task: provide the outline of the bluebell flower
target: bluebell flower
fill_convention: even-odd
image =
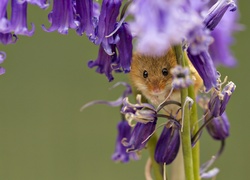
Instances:
[[[169,164],[173,162],[173,161],[176,157],[178,153],[180,145],[180,125],[176,125],[175,123],[170,122],[165,126],[164,126],[163,130],[158,140],[155,151],[155,155],[154,155],[156,162],[161,163]]]
[[[185,88],[191,85],[192,83],[193,85],[193,81],[191,77],[190,76],[190,72],[188,67],[183,67],[179,65],[176,66],[170,70],[171,74],[173,75],[172,80],[173,78],[172,83],[172,87],[175,89]]]
[[[220,21],[227,10],[230,6],[230,11],[234,11],[238,8],[233,0],[219,0],[209,9],[208,13],[203,21],[207,29],[212,30],[215,28]]]
[[[188,5],[188,1],[184,0],[168,0],[170,1],[162,0],[137,0],[132,2],[129,8],[129,12],[134,16],[134,21],[131,22],[131,30],[134,34],[137,39],[137,43],[136,47],[139,52],[143,54],[150,55],[157,55],[161,56],[166,52],[171,45],[179,44],[195,26],[202,23],[202,19],[198,15],[197,13],[190,8],[186,8]]]
[[[147,103],[142,103],[141,100],[141,96],[139,93],[136,97],[136,102],[137,103],[133,104],[128,101],[128,97],[124,98],[123,102],[123,106],[121,109],[121,113],[124,114],[130,125],[132,125],[132,120],[134,120],[137,122],[138,122],[146,124],[149,122],[154,122],[157,118],[157,114],[158,110],[152,105]]]
[[[34,24],[32,22],[31,24],[32,28],[29,32],[27,25],[27,2],[20,2],[17,0],[12,0],[12,2],[11,7],[12,7],[10,23],[9,32],[14,32],[17,36],[18,34],[21,35],[31,36],[34,34],[35,28]]]
[[[239,13],[238,11],[234,12],[227,11],[224,15],[220,22],[216,27],[211,33],[212,37],[213,37],[214,41],[209,47],[209,51],[212,58],[216,66],[221,65],[231,67],[236,66],[237,62],[230,49],[230,45],[232,45],[234,39],[233,38],[233,33],[236,31],[242,30],[243,28],[242,26],[237,23],[237,21],[239,17]]]
[[[211,136],[212,137],[216,140],[222,140],[226,139],[229,135],[229,133],[230,125],[225,111],[221,116],[216,117],[211,120],[211,122],[207,124],[206,128],[208,132]],[[205,119],[206,121],[208,116],[209,118],[209,114],[208,114]]]
[[[117,56],[115,49],[115,45],[111,45],[111,49],[112,49],[114,53],[112,55],[108,55],[105,51],[102,45],[102,43],[99,47],[99,50],[97,59],[94,61],[92,61],[92,60],[88,62],[88,67],[90,68],[97,67],[96,72],[100,73],[101,74],[105,74],[109,81],[112,81],[114,78],[112,74],[113,69],[113,65],[114,65],[118,64],[116,62],[118,61]]]
[[[43,30],[44,30],[47,32],[52,32],[56,30],[60,33],[63,34],[68,34],[68,30],[71,28],[72,29],[76,29],[79,23],[77,20],[75,20],[73,9],[73,2],[70,0],[61,0],[63,1],[54,0],[53,3],[53,10],[49,13],[48,17],[49,21],[51,24],[50,28],[46,29],[44,25],[42,25]]]
[[[122,23],[122,24],[117,31],[117,32],[115,35],[116,42],[116,46],[118,51],[119,57],[118,55],[119,62],[118,66],[120,70],[121,69],[126,73],[130,72],[131,67],[130,69],[131,64],[133,47],[132,42],[132,35],[129,28],[129,24],[125,23]]]
[[[111,46],[113,46],[110,44],[115,44],[115,39],[112,37],[105,37],[107,36],[114,31],[117,20],[117,18],[119,14],[119,10],[121,6],[121,0],[104,0],[102,3],[101,11],[100,13],[99,20],[96,33],[97,35],[95,40],[94,43],[98,45],[100,44],[108,55],[112,55],[114,52]]]
[[[127,96],[123,101],[123,106],[121,109],[121,113],[125,115],[126,120],[128,121],[129,125],[133,126],[131,122],[134,120],[137,122],[132,132],[130,139],[126,140],[128,141],[123,143],[125,144],[123,145],[127,146],[127,152],[131,152],[136,151],[143,149],[150,138],[155,129],[156,124],[157,120],[157,110],[153,105],[146,103],[142,103],[141,100],[141,96],[139,93],[136,97],[136,101],[138,101],[134,104],[133,104],[129,102]]]
[[[3,0],[2,2],[1,0],[0,9],[0,33],[3,33],[8,32],[8,27],[9,29],[10,24],[9,20],[7,18],[7,10],[8,0]]]
[[[131,133],[131,128],[126,120],[123,120],[119,122],[117,126],[118,134],[116,141],[115,151],[113,155],[112,154],[112,159],[115,161],[119,161],[124,163],[129,162],[130,159],[137,160],[139,159],[139,157],[136,152],[131,152],[129,153],[125,150],[127,150],[127,146],[126,148],[122,143],[123,140],[126,139],[130,139]]]
[[[99,16],[99,4],[95,2],[92,1],[94,0],[75,0],[75,9],[77,17],[78,22],[79,20],[79,25],[76,30],[79,35],[81,35],[85,32],[87,36],[91,40],[95,38],[95,29],[97,25]]]
[[[131,152],[138,151],[142,149],[146,146],[147,143],[150,138],[149,138],[155,130],[155,126],[156,126],[157,119],[156,119],[151,122],[143,123],[137,122],[133,130],[130,138],[128,142],[123,145],[127,146],[127,152]]]
[[[2,51],[0,51],[0,64],[3,63],[6,58],[6,53]],[[1,75],[5,73],[5,69],[4,68],[0,66],[0,75]]]
[[[207,52],[209,51],[203,51],[196,55],[195,55],[190,52],[191,51],[188,47],[187,54],[188,56],[193,65],[203,80],[204,85],[206,89],[206,91],[209,91],[212,87],[216,87],[218,86],[217,79],[218,77],[216,69],[209,53]]]
[[[28,2],[29,4],[33,4],[38,6],[43,9],[45,9],[49,7],[49,3],[46,2],[49,0],[19,0],[20,3],[24,2]]]
[[[235,90],[236,86],[233,82],[230,81],[227,85],[226,84],[222,91],[220,90],[215,90],[212,95],[208,104],[208,108],[212,116],[212,117],[216,117],[221,116],[224,112],[234,90]]]

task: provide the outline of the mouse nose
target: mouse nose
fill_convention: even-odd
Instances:
[[[153,93],[160,93],[161,91],[161,89],[157,86],[156,85],[153,89]]]

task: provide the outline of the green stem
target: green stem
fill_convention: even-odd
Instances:
[[[199,127],[198,122],[198,114],[197,110],[196,95],[194,88],[194,86],[190,86],[188,89],[188,96],[194,100],[191,111],[190,112],[190,128],[192,132],[190,133],[194,134],[198,131]],[[194,180],[200,180],[200,147],[199,140],[193,148],[192,149],[193,169],[194,171]],[[185,66],[189,64],[189,60],[186,54],[184,57]]]
[[[194,180],[193,160],[192,155],[191,139],[190,126],[190,114],[188,106],[188,103],[184,108],[183,106],[188,95],[188,90],[187,88],[183,88],[181,91],[181,97],[182,109],[182,113],[184,113],[184,119],[182,119],[183,125],[182,123],[183,128],[183,132],[181,134],[182,142],[183,154],[184,160],[184,164],[185,174],[186,180]],[[178,64],[184,66],[185,66],[184,56],[181,45],[174,47],[175,52]]]
[[[194,134],[198,131],[199,127],[198,122],[197,105],[195,99],[194,87],[192,86],[191,85],[188,89],[189,98],[190,96],[194,101],[193,105],[192,106],[190,117],[190,127],[192,131],[192,134]],[[195,146],[192,149],[193,166],[194,174],[194,180],[200,180],[200,170],[199,172],[200,166],[200,146],[199,141],[197,141]]]
[[[162,166],[155,161],[154,157],[156,144],[158,139],[156,134],[154,134],[149,140],[147,144],[147,148],[149,152],[149,155],[151,159],[152,163],[153,175],[154,173],[155,180],[163,180],[162,167]]]

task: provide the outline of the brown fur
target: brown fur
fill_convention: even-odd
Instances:
[[[138,53],[134,53],[131,66],[130,79],[134,87],[139,91],[149,100],[154,104],[157,105],[163,101],[165,97],[169,94],[170,90],[171,90],[172,76],[170,72],[170,69],[176,66],[177,62],[176,57],[174,51],[170,48],[168,52],[163,56],[150,56],[142,55]],[[202,86],[202,81],[196,70],[194,68],[190,62],[189,64],[192,76],[195,82],[195,92]],[[179,96],[181,96],[176,94],[172,96],[169,98],[177,101],[180,101]],[[166,68],[168,71],[168,75],[164,76],[162,73],[162,68]],[[144,79],[143,74],[145,69],[148,73],[148,77]],[[175,90],[175,94],[180,91]],[[165,96],[161,95],[165,93]],[[159,92],[159,95],[156,93]]]

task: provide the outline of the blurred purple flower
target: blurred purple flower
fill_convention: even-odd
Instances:
[[[160,55],[164,54],[171,45],[179,44],[195,26],[202,23],[202,19],[198,15],[193,9],[189,8],[188,2],[185,0],[168,0],[170,1],[162,0],[154,0],[156,1],[148,0],[137,0],[132,2],[128,11],[134,16],[134,20],[131,24],[131,30],[135,35],[138,38],[137,43],[137,49],[140,53],[150,55]]]
[[[6,58],[6,53],[2,51],[0,51],[0,64],[3,63]],[[0,67],[0,75],[4,74],[5,73],[5,69],[2,67]]]
[[[12,4],[11,7],[12,7],[10,23],[9,32],[13,32],[18,35],[18,34],[22,35],[31,36],[34,34],[35,28],[34,24],[32,22],[31,24],[32,28],[29,32],[27,25],[27,2],[24,2],[20,3],[19,0],[12,0]]]
[[[177,66],[171,69],[170,71],[173,76],[172,87],[176,89],[185,88],[191,85],[192,83],[193,85],[193,81],[190,76],[190,72],[188,67],[183,67],[179,65],[177,65]]]
[[[127,147],[126,147],[122,144],[122,140],[126,139],[130,139],[131,133],[131,128],[126,120],[123,120],[119,122],[117,126],[118,134],[116,141],[116,145],[114,154],[112,155],[112,159],[115,161],[119,161],[124,163],[129,162],[130,159],[137,160],[139,159],[138,154],[137,156],[136,152],[131,152],[129,153],[126,151]]]
[[[233,0],[219,0],[209,9],[208,13],[203,21],[207,29],[212,30],[215,28],[220,21],[227,10],[230,6],[230,11],[234,11],[238,8]]]
[[[63,1],[54,0],[53,3],[53,9],[48,16],[49,22],[51,23],[51,27],[47,29],[46,29],[44,25],[42,25],[43,30],[47,32],[52,32],[56,30],[60,33],[63,34],[68,34],[68,30],[71,29],[69,28],[76,29],[79,23],[80,22],[76,21],[74,16],[73,9],[73,2],[70,0],[61,0]]]
[[[233,41],[233,33],[236,31],[242,30],[243,28],[242,26],[237,23],[237,22],[239,18],[239,13],[238,11],[234,12],[227,11],[223,17],[220,22],[216,27],[211,33],[212,37],[214,38],[214,42],[209,46],[209,51],[212,58],[216,66],[221,65],[231,67],[236,65],[236,60],[232,54],[230,49],[229,46],[232,45]]]
[[[165,126],[164,127],[162,132],[156,145],[155,153],[154,157],[155,157],[156,162],[160,163],[164,163],[169,164],[175,159],[178,153],[180,145],[180,134],[179,130],[180,124],[179,126],[174,123],[170,122]]]

